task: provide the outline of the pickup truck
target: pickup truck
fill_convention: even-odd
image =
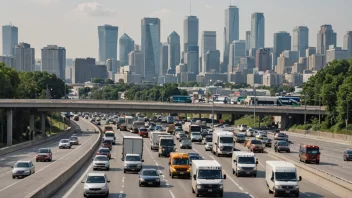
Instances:
[[[249,142],[247,144],[248,149],[252,152],[253,152],[253,153],[257,151],[258,152],[264,153],[262,152],[264,152],[264,148],[263,143],[259,140],[249,140]]]

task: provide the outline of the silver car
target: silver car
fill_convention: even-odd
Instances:
[[[59,149],[64,148],[71,148],[72,147],[71,143],[69,139],[62,139],[61,141],[60,139],[59,145]]]
[[[191,140],[187,139],[185,139],[181,141],[180,146],[181,149],[192,149],[192,144]]]
[[[213,147],[213,143],[211,142],[206,142],[205,147],[205,151],[211,151]]]
[[[101,169],[105,169],[105,170],[109,171],[110,166],[109,162],[109,158],[105,155],[96,155],[94,159],[93,160],[93,170]]]
[[[35,168],[34,164],[30,161],[18,161],[13,167],[12,165],[13,170],[12,171],[12,178],[15,179],[17,177],[21,177],[28,176],[35,173]]]
[[[73,145],[78,145],[79,144],[79,140],[77,136],[71,136],[69,140],[72,146]]]
[[[82,183],[86,183],[84,185],[84,197],[91,196],[103,196],[108,197],[109,195],[109,188],[108,184],[110,181],[107,177],[105,173],[88,173],[85,181],[82,181]]]

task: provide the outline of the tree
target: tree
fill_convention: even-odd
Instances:
[[[0,63],[0,98],[14,98],[17,96],[18,86],[20,82],[20,80],[18,74],[14,69],[7,67],[6,67],[4,63]]]
[[[105,78],[105,84],[114,84],[114,81],[111,79],[107,78],[106,80]]]
[[[93,78],[92,81],[92,83],[103,84],[105,83],[105,80],[101,78]]]

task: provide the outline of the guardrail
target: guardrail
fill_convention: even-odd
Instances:
[[[339,196],[339,197],[348,198],[352,198],[352,182],[349,181],[331,174],[327,172],[320,170],[308,165],[298,162],[286,157],[281,154],[276,153],[272,151],[267,151],[268,154],[285,161],[291,162],[291,163],[295,164],[296,168],[297,168],[299,173],[303,176],[303,180],[305,178],[315,184],[322,187]]]
[[[65,184],[82,168],[85,163],[91,159],[91,157],[96,151],[99,147],[102,139],[102,130],[98,127],[95,125],[93,126],[100,132],[99,137],[93,145],[90,150],[87,151],[80,159],[76,160],[74,164],[67,169],[61,172],[58,177],[55,178],[48,182],[42,186],[35,192],[25,197],[36,198],[48,198],[58,190]]]
[[[34,140],[28,141],[10,146],[6,147],[0,149],[0,156],[3,155],[21,150],[29,147],[38,145],[42,144],[46,142],[55,140],[60,139],[64,136],[68,134],[70,134],[74,132],[76,128],[76,125],[75,127],[68,129],[67,129],[60,133],[49,137],[43,138],[38,140]],[[75,125],[75,123],[71,121],[71,126],[74,125]]]

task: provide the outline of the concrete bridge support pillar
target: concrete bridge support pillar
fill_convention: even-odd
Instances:
[[[237,116],[236,114],[232,114],[231,117],[231,124],[235,125],[235,121]]]
[[[216,114],[216,118],[217,120],[221,120],[222,118],[222,114]]]
[[[202,117],[200,112],[199,114],[199,118],[201,118]]]
[[[47,137],[46,134],[45,125],[45,121],[46,115],[47,114],[43,113],[41,115],[41,132],[43,137]]]
[[[280,130],[285,130],[289,125],[289,119],[288,115],[282,115],[281,118],[281,123]]]
[[[35,124],[34,115],[30,115],[30,129],[29,136],[29,140],[33,140],[34,139],[35,131]]]
[[[11,109],[9,110],[7,110],[7,146],[11,146],[12,145],[13,129],[13,110]]]

